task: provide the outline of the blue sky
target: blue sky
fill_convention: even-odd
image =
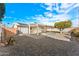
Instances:
[[[35,22],[44,24],[48,25],[52,25],[52,27],[54,23],[60,21],[62,21],[71,20],[73,24],[73,26],[78,26],[79,20],[79,4],[75,3],[7,3],[5,4],[6,6],[6,11],[5,16],[3,20],[3,22],[6,26],[11,27],[13,24],[14,23],[18,22],[23,23],[28,23],[26,24],[31,23],[29,24],[34,23],[35,23]]]

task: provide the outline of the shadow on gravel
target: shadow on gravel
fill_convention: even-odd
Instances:
[[[74,53],[79,51],[76,50],[77,45],[79,45],[79,44],[74,43],[76,42],[70,41],[65,41],[59,40],[52,38],[51,38],[44,36],[41,35],[39,36],[36,35],[37,38],[34,39],[35,35],[32,39],[32,37],[24,36],[17,36],[15,37],[16,43],[14,46],[9,47],[9,55],[12,56],[68,56],[75,55],[79,55],[79,53]]]

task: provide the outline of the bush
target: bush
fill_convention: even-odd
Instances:
[[[79,37],[79,30],[78,29],[74,29],[73,31],[72,29],[71,35],[76,36],[74,37]]]
[[[47,32],[58,33],[60,33],[60,31],[45,31]]]
[[[8,44],[6,45],[14,45],[15,43],[15,41],[13,37],[9,37],[4,41]]]

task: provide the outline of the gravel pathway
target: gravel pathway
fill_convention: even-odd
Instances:
[[[66,56],[79,55],[79,42],[73,41],[65,41],[59,40],[52,38],[41,35],[37,36],[38,35],[25,35],[21,36],[17,36],[15,37],[16,43],[14,46],[1,47],[0,50],[0,55],[4,55],[15,56]]]

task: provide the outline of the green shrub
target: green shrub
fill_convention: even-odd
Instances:
[[[7,45],[14,45],[15,43],[15,41],[13,37],[9,37],[4,41],[7,42]]]
[[[76,36],[74,37],[79,37],[79,30],[78,29],[74,29],[73,31],[72,29],[71,35]]]
[[[60,33],[60,31],[45,31],[47,32],[56,33]]]

